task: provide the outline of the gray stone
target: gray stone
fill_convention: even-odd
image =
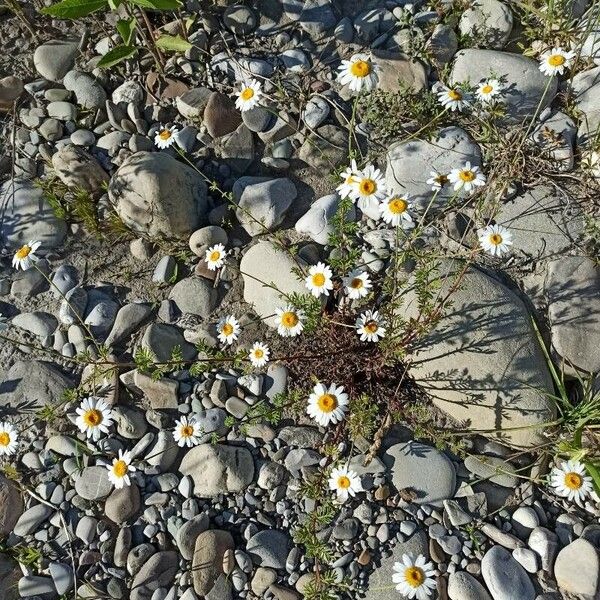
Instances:
[[[49,565],[49,571],[57,593],[61,595],[65,594],[73,588],[74,580],[74,576],[72,567],[66,564],[57,562],[51,562]]]
[[[173,326],[165,324],[156,323],[152,323],[146,328],[141,342],[143,346],[152,351],[157,360],[161,362],[165,362],[171,360],[172,353],[175,347],[179,346],[185,360],[192,360],[196,355],[196,351],[193,345],[189,344],[184,338],[180,330]]]
[[[554,420],[555,407],[545,394],[554,390],[551,377],[525,305],[515,294],[503,285],[477,269],[470,267],[463,272],[460,265],[451,261],[441,261],[435,278],[441,282],[440,294],[445,294],[461,272],[461,284],[452,294],[452,309],[440,320],[435,329],[415,343],[411,371],[416,381],[426,389],[435,404],[464,425],[491,432],[506,443],[528,447],[541,442],[543,424]],[[403,307],[405,316],[417,317],[417,298],[410,282]]]
[[[120,525],[130,520],[139,512],[141,503],[140,492],[138,487],[134,482],[131,485],[120,488],[115,488],[106,499],[104,510],[106,517],[115,523]]]
[[[255,29],[257,24],[257,18],[254,12],[248,7],[238,4],[226,7],[223,16],[223,21],[226,27],[232,32],[238,35],[247,35]]]
[[[330,0],[284,0],[283,5],[286,14],[290,20],[297,23],[312,36],[318,38],[330,30],[335,26],[337,21]]]
[[[416,94],[427,88],[427,71],[423,62],[408,55],[401,52],[393,52],[379,49],[373,50],[373,61],[378,69],[378,82],[377,89],[387,92],[396,93],[406,89]]]
[[[209,97],[203,113],[203,120],[208,132],[213,138],[217,138],[235,131],[242,121],[240,113],[237,109],[233,100],[223,93],[217,92],[213,92]]]
[[[600,271],[592,259],[579,256],[565,256],[549,263],[545,284],[545,290],[548,301],[548,313],[551,329],[552,348],[570,370],[579,369],[592,373],[600,373],[600,350],[597,342],[600,335]]]
[[[49,336],[55,331],[58,325],[57,319],[51,314],[43,312],[32,312],[30,313],[22,313],[13,317],[11,324],[16,327],[20,328],[42,338]]]
[[[46,521],[53,511],[50,507],[44,504],[35,504],[20,515],[14,527],[13,533],[17,536],[24,537],[33,533],[38,530],[39,526]]]
[[[177,109],[182,116],[187,119],[193,121],[202,119],[205,108],[212,93],[213,92],[205,87],[191,89],[176,98]]]
[[[185,523],[177,530],[176,539],[177,546],[182,555],[185,560],[192,560],[195,548],[196,540],[200,534],[209,529],[210,523],[210,519],[208,513],[201,513]]]
[[[329,172],[347,162],[348,134],[347,130],[333,125],[323,125],[308,136],[300,148],[298,157],[318,172]]]
[[[473,166],[481,166],[481,153],[477,144],[463,129],[451,126],[443,129],[436,133],[431,140],[411,140],[407,142],[401,141],[391,145],[388,152],[385,176],[386,185],[389,192],[401,194],[407,193],[424,208],[428,205],[434,193],[427,181],[431,177],[430,172],[435,171],[441,174],[448,175],[453,168],[468,161]],[[437,198],[444,199],[452,197],[455,193],[451,185],[446,185],[437,193]]]
[[[287,178],[272,179],[264,177],[242,177],[236,181],[233,187],[233,194],[234,202],[239,206],[236,210],[236,216],[246,231],[251,235],[256,235],[274,230],[282,222],[286,212],[298,194],[295,185]]]
[[[235,546],[232,536],[229,532],[218,530],[211,530],[200,533],[196,540],[194,553],[192,561],[192,576],[194,591],[201,596],[206,596],[212,589],[220,575],[224,575],[224,558],[225,554],[233,550]]]
[[[162,551],[154,554],[144,563],[133,579],[131,586],[131,591],[130,600],[151,600],[155,591],[159,588],[167,588],[171,586],[178,568],[178,556],[176,552],[170,551]]]
[[[50,118],[45,120],[39,128],[39,132],[41,136],[45,139],[49,141],[54,142],[58,141],[63,135],[63,126],[59,120]]]
[[[319,447],[322,442],[322,436],[317,428],[305,426],[286,426],[279,431],[278,436],[285,444],[302,448],[311,448],[315,449]]]
[[[240,271],[244,280],[244,300],[253,307],[255,311],[264,321],[269,326],[276,327],[275,310],[287,304],[282,294],[290,294],[294,293],[303,294],[307,292],[303,282],[299,281],[294,272],[298,265],[289,254],[267,241],[261,241],[245,252],[240,264]],[[276,289],[265,286],[274,285]]]
[[[188,475],[193,478],[195,495],[202,498],[212,498],[224,493],[234,493],[242,491],[252,482],[254,475],[254,462],[251,454],[244,448],[214,444],[202,444],[187,451],[178,470],[184,475]]]
[[[507,112],[507,117],[514,122],[519,122],[536,114],[551,103],[556,94],[558,85],[555,77],[549,78],[539,71],[539,62],[523,55],[493,50],[475,49],[462,49],[456,54],[450,78],[451,83],[459,83],[468,82],[472,85],[476,85],[481,81],[493,75],[497,77],[505,77],[506,81],[503,99]]]
[[[52,157],[52,165],[55,172],[62,182],[69,187],[79,188],[92,193],[101,191],[106,184],[108,184],[109,176],[97,160],[84,150],[75,146],[69,145],[59,149]]]
[[[108,478],[108,470],[102,466],[90,466],[83,469],[80,475],[75,482],[75,489],[78,495],[87,500],[97,500],[105,498],[109,495],[113,487]]]
[[[502,49],[508,40],[512,31],[513,21],[512,12],[508,5],[498,0],[477,0],[463,12],[459,22],[459,29],[461,34],[470,38],[472,45],[497,49]]]
[[[256,132],[263,132],[269,129],[275,121],[276,117],[273,109],[269,109],[263,106],[257,106],[242,113],[242,119],[247,128],[251,131]]]
[[[268,568],[281,569],[285,569],[286,559],[291,546],[291,540],[288,534],[282,531],[274,530],[265,530],[257,533],[248,540],[246,550],[255,565]]]
[[[137,81],[131,80],[127,80],[112,92],[112,102],[117,105],[122,103],[127,104],[131,103],[140,104],[143,102],[145,96],[145,92],[141,85]]]
[[[7,537],[12,531],[23,512],[23,500],[21,494],[15,484],[1,474],[0,477],[0,537]]]
[[[51,40],[37,47],[34,53],[33,60],[35,68],[40,75],[49,81],[60,82],[69,71],[73,68],[78,51],[79,43],[79,39],[70,38],[61,40]]]
[[[56,102],[50,102],[46,108],[48,116],[63,121],[75,121],[77,117],[77,107],[70,102],[58,101]]]
[[[332,223],[332,219],[337,213],[340,201],[338,193],[325,196],[318,199],[313,203],[309,209],[295,224],[295,228],[299,233],[306,234],[316,242],[322,245],[327,245],[330,236],[334,230]],[[353,204],[351,208],[346,214],[344,218],[348,221],[354,221],[356,218],[356,211]]]
[[[498,457],[481,455],[469,454],[464,461],[464,466],[479,479],[485,479],[495,484],[503,487],[512,488],[516,487],[518,483],[518,479],[515,474],[515,468],[509,463]]]
[[[454,495],[456,483],[456,474],[453,464],[444,454],[432,447],[413,441],[390,446],[381,457],[390,473],[392,483],[398,491],[405,490],[413,491],[416,495],[414,502],[418,504],[430,504],[441,507],[444,499],[450,498]]]
[[[65,297],[62,301],[59,310],[59,317],[61,324],[70,325],[82,322],[88,302],[88,294],[86,290],[79,286],[75,286],[65,294]]]
[[[561,590],[588,600],[597,600],[600,596],[600,557],[598,549],[585,539],[577,539],[561,550],[558,555],[554,567],[554,575]]]
[[[210,225],[193,232],[189,239],[189,246],[192,252],[198,256],[204,259],[206,248],[218,244],[226,245],[228,241],[228,236],[226,231],[221,227],[213,225]]]
[[[572,82],[572,89],[577,109],[583,113],[583,117],[580,121],[578,132],[578,142],[582,144],[587,143],[594,140],[597,131],[600,124],[600,66],[592,69],[581,71],[574,76]]]
[[[105,341],[106,346],[118,345],[120,342],[124,341],[146,321],[152,313],[152,308],[148,304],[138,303],[132,303],[121,307],[117,313],[111,330]]]
[[[52,579],[50,577],[46,577],[33,575],[25,575],[19,580],[18,587],[19,593],[21,597],[26,598],[34,597],[51,598],[55,596],[55,590]]]
[[[523,567],[513,558],[509,552],[500,546],[493,546],[484,556],[481,563],[482,576],[494,600],[513,600],[517,598],[521,600],[535,600],[536,594],[533,584]]]
[[[211,282],[204,278],[198,277],[188,277],[176,283],[169,294],[169,298],[174,301],[180,311],[184,313],[196,315],[204,319],[206,319],[217,306],[218,296],[217,290],[213,287]]]
[[[78,104],[85,109],[96,109],[104,107],[107,99],[106,93],[98,81],[88,74],[75,70],[70,70],[64,77],[63,84],[67,90],[74,92]]]
[[[528,546],[540,556],[542,569],[550,572],[553,567],[558,549],[558,538],[555,533],[543,527],[536,527],[531,533],[528,540]]]
[[[98,525],[98,520],[93,517],[85,515],[80,519],[75,531],[75,535],[87,545],[89,545],[94,539],[96,535],[96,529]]]
[[[492,600],[490,596],[481,583],[475,579],[472,575],[464,571],[459,571],[450,574],[448,580],[448,596],[450,600]]]
[[[109,188],[109,197],[121,219],[136,232],[153,237],[187,237],[204,221],[207,204],[207,187],[201,176],[192,169],[163,152],[159,153],[138,152],[129,157],[112,177]],[[173,190],[178,190],[177,194],[173,195]]]
[[[178,457],[178,447],[174,441],[172,431],[168,430],[160,430],[156,436],[154,443],[148,449],[146,456],[146,461],[151,465],[156,467],[160,473],[167,472],[174,464]]]
[[[40,241],[41,245],[37,252],[43,255],[48,251],[61,245],[65,237],[67,230],[66,222],[56,217],[42,190],[29,181],[9,180],[0,187],[0,205],[5,207],[3,216],[0,226],[0,236],[5,244],[15,251],[20,247],[32,240]]]
[[[54,296],[58,298],[63,296],[77,285],[79,280],[79,274],[77,270],[74,266],[67,264],[63,264],[57,268],[52,277],[52,286],[51,290]]]
[[[450,26],[443,24],[438,24],[435,27],[431,36],[427,42],[426,47],[437,62],[441,64],[446,64],[450,62],[458,49],[458,39],[456,34]]]
[[[517,547],[512,552],[513,558],[529,573],[536,574],[539,568],[539,557],[534,551],[527,548]]]
[[[307,103],[303,112],[303,119],[306,125],[310,129],[316,129],[326,120],[330,113],[330,107],[329,103],[325,98],[318,96],[313,96]]]

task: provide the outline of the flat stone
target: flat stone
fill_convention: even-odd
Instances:
[[[600,556],[598,551],[589,541],[582,539],[577,539],[561,550],[558,555],[554,567],[554,575],[561,590],[585,599],[595,600],[600,597]]]
[[[23,500],[20,492],[14,483],[2,475],[0,475],[0,537],[7,537],[12,531],[23,512]]]
[[[119,525],[123,524],[131,519],[139,512],[141,501],[139,487],[133,483],[131,485],[120,488],[115,488],[110,494],[106,500],[104,510],[105,514],[110,520]]]
[[[484,556],[481,563],[482,576],[494,600],[513,600],[517,598],[521,600],[535,600],[536,594],[533,584],[523,567],[515,560],[509,552],[500,546],[493,546]]]
[[[44,504],[35,504],[20,515],[14,527],[13,533],[18,536],[24,537],[37,531],[40,525],[46,521],[53,511],[50,507]]]
[[[232,551],[235,547],[233,539],[229,532],[218,530],[211,530],[201,533],[197,536],[192,564],[192,579],[195,592],[201,596],[204,596],[210,592],[220,575],[224,574],[224,556],[228,551]]]
[[[73,68],[78,52],[79,40],[74,38],[57,40],[51,40],[37,47],[34,53],[33,60],[35,68],[40,75],[49,81],[60,82],[69,71]]]
[[[80,475],[75,482],[75,488],[78,495],[87,500],[97,500],[105,498],[109,495],[113,487],[108,478],[108,470],[102,466],[90,466],[83,469]]]
[[[55,172],[62,182],[69,187],[79,188],[91,192],[99,192],[109,181],[109,176],[97,160],[83,149],[76,146],[68,145],[59,149],[52,157],[52,165]]]
[[[291,540],[288,534],[282,531],[272,530],[265,530],[257,533],[249,539],[246,547],[246,551],[250,556],[255,565],[263,567],[278,569],[285,569],[286,559],[291,547]]]
[[[152,352],[159,362],[165,362],[171,360],[172,352],[178,346],[185,360],[192,360],[196,355],[196,349],[184,339],[183,335],[178,328],[170,325],[158,323],[151,323],[146,329],[143,336],[141,344]]]
[[[492,600],[492,599],[482,584],[466,571],[457,571],[449,575],[447,592],[450,600]]]
[[[295,224],[295,228],[299,233],[307,235],[317,243],[324,245],[328,243],[330,235],[334,232],[332,221],[338,210],[340,201],[340,196],[336,193],[321,197],[314,202],[309,209]],[[351,208],[345,215],[345,220],[349,222],[356,220],[356,211],[353,204]]]
[[[212,91],[203,87],[191,89],[176,98],[177,109],[184,118],[192,121],[202,119],[205,108],[212,93]]]
[[[207,279],[200,277],[189,277],[181,280],[174,285],[168,297],[174,301],[178,308],[181,312],[198,316],[204,319],[208,318],[211,312],[216,308],[218,300],[218,295],[217,291]]]
[[[299,150],[298,157],[318,172],[329,172],[347,162],[348,136],[347,130],[333,125],[322,125],[313,133],[309,134]]]
[[[29,313],[25,312],[15,316],[11,322],[13,326],[20,328],[42,338],[49,336],[55,331],[58,325],[58,321],[52,314],[43,312],[33,312]]]
[[[152,313],[152,309],[150,305],[142,303],[130,303],[121,307],[117,313],[111,330],[105,341],[105,345],[109,346],[116,345],[125,340],[145,322]]]
[[[401,90],[407,89],[416,94],[427,88],[427,72],[423,63],[419,60],[400,52],[393,52],[377,49],[373,50],[373,62],[378,68],[378,82],[377,89],[386,92],[397,93]]]
[[[444,454],[432,447],[415,441],[390,446],[382,456],[383,462],[389,470],[394,487],[399,491],[407,489],[414,492],[416,496],[414,502],[418,504],[431,504],[437,506],[442,506],[443,500],[452,497],[455,491],[456,483],[456,474],[453,464]]]
[[[498,457],[490,456],[469,454],[464,461],[464,466],[478,478],[489,480],[490,482],[503,487],[512,488],[516,488],[518,481],[515,468],[509,463]]]
[[[154,592],[160,588],[167,588],[171,586],[179,566],[177,553],[172,551],[162,551],[154,554],[144,563],[133,579],[131,586],[131,591],[130,600],[151,600],[154,596]]]
[[[74,92],[78,104],[85,109],[96,109],[104,107],[107,99],[106,92],[97,80],[89,74],[76,70],[72,70],[65,74],[63,82],[64,87],[68,90]]]
[[[502,49],[509,39],[513,25],[513,16],[510,7],[506,4],[498,0],[475,0],[462,14],[459,23],[459,30],[462,35],[472,37],[476,45],[496,49]]]
[[[203,117],[204,123],[209,133],[214,139],[235,131],[242,121],[241,113],[237,109],[233,100],[224,94],[219,92],[213,92],[208,99],[204,110]]]

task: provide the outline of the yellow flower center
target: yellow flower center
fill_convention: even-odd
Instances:
[[[369,62],[362,60],[358,60],[351,65],[350,70],[351,74],[356,77],[363,78],[369,75],[371,71],[371,66]]]
[[[181,429],[180,433],[181,437],[185,438],[193,436],[194,430],[193,426],[189,425],[184,425]]]
[[[368,179],[363,179],[359,186],[360,193],[363,195],[371,195],[377,190],[377,186],[374,180]]]
[[[495,245],[499,245],[501,244],[503,240],[502,236],[498,233],[495,233],[490,235],[489,240],[491,244]]]
[[[475,178],[475,174],[473,171],[469,170],[461,170],[459,173],[459,177],[462,181],[467,182],[472,182]]]
[[[127,463],[123,460],[117,460],[113,465],[113,471],[114,475],[120,478],[124,477],[127,473],[128,471],[128,467]]]
[[[9,434],[6,432],[1,432],[0,435],[0,446],[4,446],[5,447],[9,445],[11,440]]]
[[[222,254],[218,251],[213,251],[210,255],[210,259],[212,262],[216,262],[220,259],[221,255]]]
[[[229,323],[225,323],[222,327],[221,331],[225,336],[229,336],[233,334],[234,330],[234,327]]]
[[[351,484],[351,483],[350,479],[346,476],[340,476],[337,482],[338,488],[342,489],[346,489],[350,488]]]
[[[83,418],[84,423],[89,427],[95,427],[101,424],[103,420],[102,412],[96,409],[90,409],[84,413]]]
[[[423,570],[418,567],[415,566],[406,568],[404,575],[407,583],[410,587],[416,588],[422,585],[424,581],[425,577]]]
[[[165,141],[171,138],[172,134],[168,129],[163,129],[159,134],[159,136],[161,140]]]
[[[369,333],[376,333],[378,329],[378,323],[373,320],[369,320],[371,321],[367,321],[364,325],[364,330],[368,332]]]
[[[576,490],[580,489],[583,483],[583,478],[577,473],[573,472],[565,473],[564,479],[564,483],[566,487],[572,490]]]
[[[319,287],[323,286],[325,284],[326,278],[324,274],[320,273],[317,273],[312,276],[312,282],[314,286]]]
[[[492,92],[494,88],[490,85],[489,84],[482,87],[481,92],[485,94],[488,94]]]
[[[566,60],[564,56],[559,54],[553,54],[555,55],[551,55],[548,59],[548,62],[551,66],[556,67],[560,66],[564,64]]]
[[[242,100],[247,101],[251,99],[255,94],[254,89],[249,87],[243,90],[240,95],[242,99]]]
[[[281,322],[284,326],[288,328],[292,328],[297,325],[299,320],[297,315],[293,312],[284,312],[281,317]]]
[[[391,213],[396,214],[402,214],[407,210],[408,204],[404,199],[400,198],[394,198],[388,203],[388,207]]]
[[[254,352],[254,357],[257,359],[262,359],[264,356],[264,351],[261,349],[255,349]]]
[[[355,289],[359,289],[363,288],[364,284],[363,280],[361,278],[355,277],[352,281],[350,285],[351,288]]]
[[[16,254],[17,259],[23,259],[27,257],[31,252],[32,250],[30,246],[29,245],[25,245],[19,249]]]
[[[451,90],[448,90],[448,95],[451,100],[456,101],[462,100],[462,94],[458,91],[453,89],[449,89]]]
[[[338,405],[337,399],[334,395],[330,394],[323,394],[318,398],[317,403],[318,407],[322,412],[329,413],[336,409]]]

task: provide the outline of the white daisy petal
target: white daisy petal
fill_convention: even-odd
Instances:
[[[305,319],[305,315],[303,311],[295,308],[293,305],[289,304],[282,308],[276,309],[276,316],[278,328],[278,333],[283,337],[294,337],[300,334],[304,328],[303,320]]]
[[[377,311],[368,310],[360,315],[357,319],[355,325],[356,332],[359,336],[361,341],[376,342],[385,336],[386,328],[384,327],[385,323]]]
[[[357,492],[362,491],[362,487],[360,477],[346,465],[344,467],[332,469],[328,482],[329,489],[336,492],[338,501],[343,502],[347,501],[349,497],[355,496]]]
[[[233,315],[229,315],[219,320],[217,327],[218,339],[224,344],[230,345],[238,338],[241,328],[237,319]]]
[[[343,283],[345,291],[349,298],[355,300],[367,296],[372,286],[369,274],[366,272],[358,270],[354,270],[347,276],[343,278]]]
[[[35,255],[35,253],[40,246],[41,242],[32,240],[17,250],[13,257],[12,266],[16,269],[28,270],[39,259]]]
[[[269,360],[270,349],[266,344],[256,341],[253,345],[249,353],[249,359],[251,363],[254,367],[259,368],[264,367]]]
[[[369,91],[373,90],[377,86],[378,80],[378,67],[373,63],[368,55],[364,54],[355,54],[348,60],[343,60],[339,68],[337,77],[339,82],[344,85],[348,85],[349,89],[354,92]]]
[[[494,256],[501,256],[510,251],[510,247],[513,243],[512,238],[512,233],[507,229],[500,225],[488,225],[487,227],[478,230],[478,238],[481,248]]]
[[[252,109],[259,105],[263,95],[260,82],[254,79],[247,83],[243,83],[236,99],[235,104],[238,109],[242,112]]]
[[[164,126],[155,134],[154,141],[155,145],[160,149],[164,149],[168,148],[174,144],[177,140],[177,135],[179,131],[176,127],[172,127]]]
[[[84,432],[88,438],[92,438],[94,441],[98,441],[103,433],[108,433],[113,420],[113,413],[108,404],[104,399],[92,397],[84,399],[79,408],[76,409],[77,416],[75,421],[77,426],[83,434]]]
[[[327,389],[323,384],[319,383],[314,386],[313,391],[309,396],[307,408],[307,414],[312,418],[320,425],[326,427],[331,423],[335,424],[342,421],[348,408],[348,394],[345,393],[343,387],[332,383]]]
[[[4,455],[9,456],[16,453],[18,445],[18,434],[14,427],[8,422],[0,422],[0,456]]]
[[[222,267],[227,253],[223,244],[217,244],[210,247],[206,250],[205,257],[205,261],[209,270],[215,270]]]
[[[305,285],[312,295],[318,298],[322,295],[329,296],[329,291],[333,289],[332,272],[330,267],[319,261],[316,265],[310,267],[305,281]]]

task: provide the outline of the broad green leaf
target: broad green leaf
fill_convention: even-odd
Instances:
[[[61,19],[76,19],[90,14],[98,10],[108,7],[108,0],[62,0],[61,2],[45,8],[40,11],[43,13]]]
[[[119,45],[108,52],[99,62],[97,66],[103,68],[108,68],[122,61],[135,55],[138,51],[137,47],[125,45]]]
[[[584,464],[588,473],[589,473],[592,478],[595,490],[598,493],[600,493],[600,472],[597,467],[590,462],[585,461]]]
[[[156,10],[175,10],[182,7],[182,3],[178,0],[128,0],[130,3],[138,6],[144,8]]]
[[[192,44],[187,41],[179,35],[175,36],[167,35],[161,35],[156,41],[156,46],[161,49],[166,51],[183,52],[187,50],[192,47]]]
[[[136,27],[136,22],[135,18],[131,18],[133,19],[127,20],[119,19],[116,24],[116,27],[125,45],[127,46],[131,45],[132,40]]]

